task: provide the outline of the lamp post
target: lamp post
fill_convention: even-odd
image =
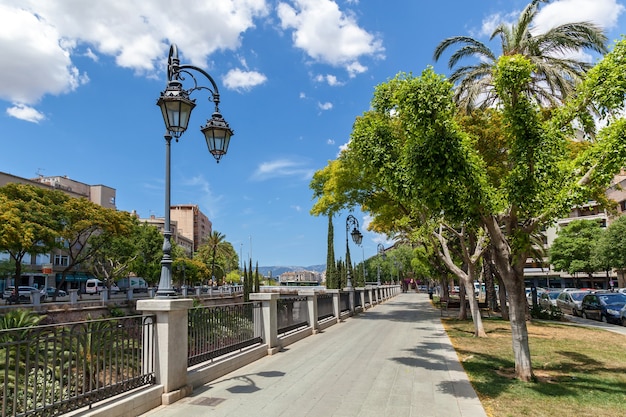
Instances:
[[[377,253],[383,260],[387,258],[386,257],[385,250],[383,245],[379,243],[377,246]],[[380,259],[379,261],[377,275],[377,285],[379,286],[381,285],[380,272]]]
[[[157,102],[161,110],[166,129],[164,137],[166,142],[165,185],[165,208],[163,253],[161,274],[156,296],[160,298],[171,298],[177,296],[172,287],[172,267],[170,217],[170,200],[171,186],[170,181],[171,141],[173,137],[177,141],[187,129],[192,110],[195,106],[195,100],[190,99],[190,94],[198,90],[205,90],[209,92],[209,101],[213,102],[215,106],[212,116],[200,130],[204,135],[209,151],[219,163],[220,158],[226,154],[231,137],[234,133],[222,116],[219,110],[219,93],[217,85],[211,76],[203,70],[195,66],[180,63],[177,46],[172,44],[169,51],[168,64],[168,81],[166,89],[162,92]],[[194,73],[198,73],[204,76],[210,83],[209,87],[199,85]],[[187,80],[187,75],[192,81],[191,86],[188,90],[183,87],[183,81]]]
[[[350,257],[348,235],[350,234],[355,244],[360,245],[362,241],[363,236],[358,229],[359,229],[359,224],[357,219],[353,215],[349,215],[346,220],[346,259],[347,277],[347,281],[346,285],[348,288],[352,287],[351,276],[351,261]],[[352,227],[352,231],[350,233],[350,227]]]

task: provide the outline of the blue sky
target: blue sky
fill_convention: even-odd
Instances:
[[[496,23],[513,21],[527,2],[515,0],[368,1],[362,0],[210,0],[185,2],[130,0],[0,0],[0,118],[1,134],[0,171],[23,177],[66,175],[81,182],[106,185],[117,189],[117,208],[137,212],[143,217],[164,215],[164,126],[156,101],[166,84],[165,66],[170,43],[177,43],[182,63],[193,64],[206,70],[217,82],[221,95],[220,110],[235,132],[227,155],[217,165],[198,130],[214,110],[205,92],[194,93],[198,105],[191,116],[190,127],[177,144],[172,142],[172,204],[198,204],[214,225],[246,260],[250,256],[262,266],[325,264],[327,219],[309,215],[313,201],[309,184],[312,174],[337,156],[348,140],[355,117],[368,110],[374,87],[401,72],[419,73],[429,65],[447,75],[446,59],[434,64],[431,53],[440,41],[450,36],[469,35],[486,42]],[[613,0],[559,0],[544,6],[537,22],[544,27],[571,21],[591,20],[606,28],[611,42],[625,32],[624,2]],[[367,231],[368,217],[355,210],[364,237],[362,249],[351,245],[353,261],[375,255],[377,243],[390,244],[387,238]],[[344,259],[346,211],[335,218],[335,257]]]

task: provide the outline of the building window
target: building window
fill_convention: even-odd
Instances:
[[[66,255],[55,255],[54,258],[54,265],[57,266],[67,266],[69,262],[69,257]]]

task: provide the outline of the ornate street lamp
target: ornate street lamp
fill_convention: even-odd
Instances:
[[[385,250],[383,245],[379,243],[377,246],[377,253],[380,258],[381,256],[383,260],[386,259],[386,255]],[[379,286],[381,285],[380,272],[380,262],[379,260],[377,275],[377,285]]]
[[[171,142],[172,136],[177,141],[187,129],[191,114],[196,104],[189,96],[197,90],[205,90],[209,92],[209,101],[213,102],[215,106],[212,116],[200,130],[203,134],[210,153],[212,154],[218,163],[221,157],[227,153],[230,139],[234,133],[219,111],[219,93],[217,85],[211,76],[200,68],[188,64],[180,65],[177,46],[172,44],[169,51],[168,64],[168,82],[166,88],[161,94],[157,102],[161,110],[166,129],[165,137],[166,143],[165,196],[164,241],[161,275],[156,295],[160,298],[168,298],[175,297],[176,293],[172,287],[172,260],[171,255],[170,202],[171,187],[170,180]],[[194,72],[202,75],[209,81],[210,87],[199,85]],[[183,82],[190,78],[191,88],[184,89]]]
[[[348,288],[352,287],[351,276],[351,261],[350,257],[348,235],[350,234],[354,243],[360,245],[362,241],[363,236],[359,230],[359,224],[357,219],[353,215],[349,215],[346,220],[346,259],[347,277],[347,281],[346,285]],[[350,227],[352,227],[352,231],[350,233]]]

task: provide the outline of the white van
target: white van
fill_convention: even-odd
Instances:
[[[104,290],[106,289],[106,287],[104,283],[98,279],[88,279],[86,282],[85,294],[98,294]]]

